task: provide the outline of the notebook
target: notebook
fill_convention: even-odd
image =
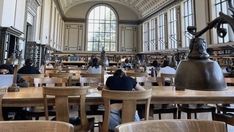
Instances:
[[[10,87],[13,83],[13,75],[0,75],[0,89],[2,89]]]

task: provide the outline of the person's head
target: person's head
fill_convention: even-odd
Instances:
[[[152,66],[157,67],[159,67],[159,64],[157,60],[154,60],[152,64]]]
[[[129,60],[127,59],[125,59],[125,63],[129,63]]]
[[[30,59],[26,59],[25,64],[27,66],[31,66],[32,64],[32,60]]]
[[[169,61],[168,60],[164,60],[163,63],[163,67],[169,66]]]
[[[125,73],[120,69],[119,69],[115,71],[114,76],[117,77],[124,77],[125,75]]]
[[[98,67],[99,66],[98,61],[98,59],[96,57],[92,59],[92,67]]]
[[[0,65],[0,74],[13,74],[13,68],[9,65],[4,64]]]

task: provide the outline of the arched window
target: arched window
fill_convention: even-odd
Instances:
[[[87,50],[90,51],[101,51],[103,46],[105,49],[105,51],[116,51],[117,45],[117,17],[114,11],[107,5],[99,5],[91,9],[91,10],[88,15],[87,26],[88,24],[88,30],[87,35],[88,33],[87,39],[88,37],[87,43]]]

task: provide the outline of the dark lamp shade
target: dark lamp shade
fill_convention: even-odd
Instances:
[[[209,59],[203,59],[198,60],[194,59],[186,59],[188,60],[181,61],[179,65],[178,66],[175,78],[175,86],[177,90],[182,90],[187,89],[196,90],[213,91],[217,91],[226,89],[226,84],[224,80],[224,76],[220,67],[218,63]]]

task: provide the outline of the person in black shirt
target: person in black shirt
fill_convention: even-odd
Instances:
[[[25,66],[24,66],[18,70],[18,73],[21,74],[40,74],[39,70],[36,68],[32,66],[32,60],[30,59],[26,59],[25,64]]]
[[[124,72],[120,69],[119,69],[115,71],[114,76],[109,77],[106,82],[106,86],[111,90],[121,90],[125,91],[140,90],[146,90],[136,82],[136,80],[128,76],[126,76]]]
[[[112,90],[130,91],[135,90],[146,90],[136,82],[133,78],[126,76],[124,72],[120,69],[119,69],[115,71],[114,76],[109,77],[106,82],[106,85],[107,89]],[[111,109],[109,127],[110,130],[113,131],[115,127],[121,123],[121,106],[122,108],[121,102],[116,100],[112,100],[111,103]],[[136,113],[135,117],[135,121],[139,121],[140,119],[137,113]]]

